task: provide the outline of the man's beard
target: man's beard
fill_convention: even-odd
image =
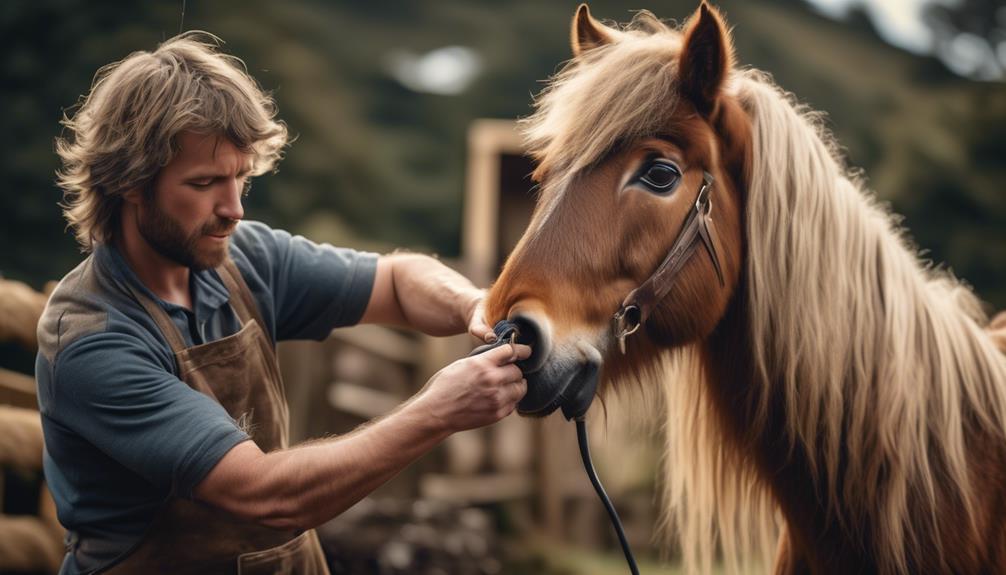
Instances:
[[[138,227],[140,234],[157,253],[165,258],[197,271],[218,267],[227,257],[227,242],[214,243],[214,249],[199,251],[199,242],[206,234],[225,234],[230,232],[237,223],[233,221],[216,220],[215,225],[207,224],[188,236],[181,225],[158,207],[155,200],[151,199],[144,202],[143,217],[138,218]]]

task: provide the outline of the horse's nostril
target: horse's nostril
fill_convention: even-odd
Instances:
[[[534,348],[539,339],[539,333],[537,325],[533,321],[528,318],[522,317],[517,317],[512,320],[518,329],[517,342]]]
[[[510,319],[517,327],[518,331],[517,342],[531,347],[532,353],[529,358],[517,363],[524,373],[531,373],[541,368],[548,354],[548,341],[539,323],[533,318],[527,315],[519,314]]]

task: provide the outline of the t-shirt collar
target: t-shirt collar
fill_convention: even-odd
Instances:
[[[190,271],[190,285],[193,301],[193,310],[197,319],[204,319],[209,317],[218,309],[229,301],[229,292],[215,269]],[[169,312],[178,309],[185,309],[172,303],[162,300],[141,282],[121,253],[114,245],[97,244],[94,251],[95,257],[99,264],[110,272],[116,280],[134,287]]]

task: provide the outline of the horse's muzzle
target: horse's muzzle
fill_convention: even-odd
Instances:
[[[574,354],[565,358],[545,358],[537,371],[525,374],[527,381],[527,393],[517,406],[518,413],[525,416],[543,417],[561,408],[566,419],[577,419],[585,415],[595,395],[602,365],[601,355],[592,345],[580,343],[575,346]]]
[[[516,342],[531,346],[532,352],[530,357],[517,363],[527,380],[527,393],[517,405],[518,414],[525,416],[543,417],[561,408],[567,419],[581,418],[589,407],[595,394],[602,364],[602,357],[595,347],[584,341],[572,342],[555,349],[550,319],[537,302],[521,302],[511,308],[507,323],[516,329]]]

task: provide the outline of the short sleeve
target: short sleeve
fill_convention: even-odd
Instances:
[[[113,332],[104,332],[83,337],[60,352],[53,366],[53,387],[48,412],[62,424],[75,432],[113,459],[159,488],[166,490],[174,488],[177,495],[190,498],[195,487],[226,453],[237,444],[249,439],[219,403],[192,388],[164,369],[150,348],[135,336]]]
[[[282,230],[273,230],[258,222],[242,222],[235,236],[236,245],[248,259],[248,266],[268,284],[273,298],[276,339],[324,339],[332,329],[358,323],[366,308],[373,288],[377,265],[378,254],[315,243],[301,236],[294,236]]]

